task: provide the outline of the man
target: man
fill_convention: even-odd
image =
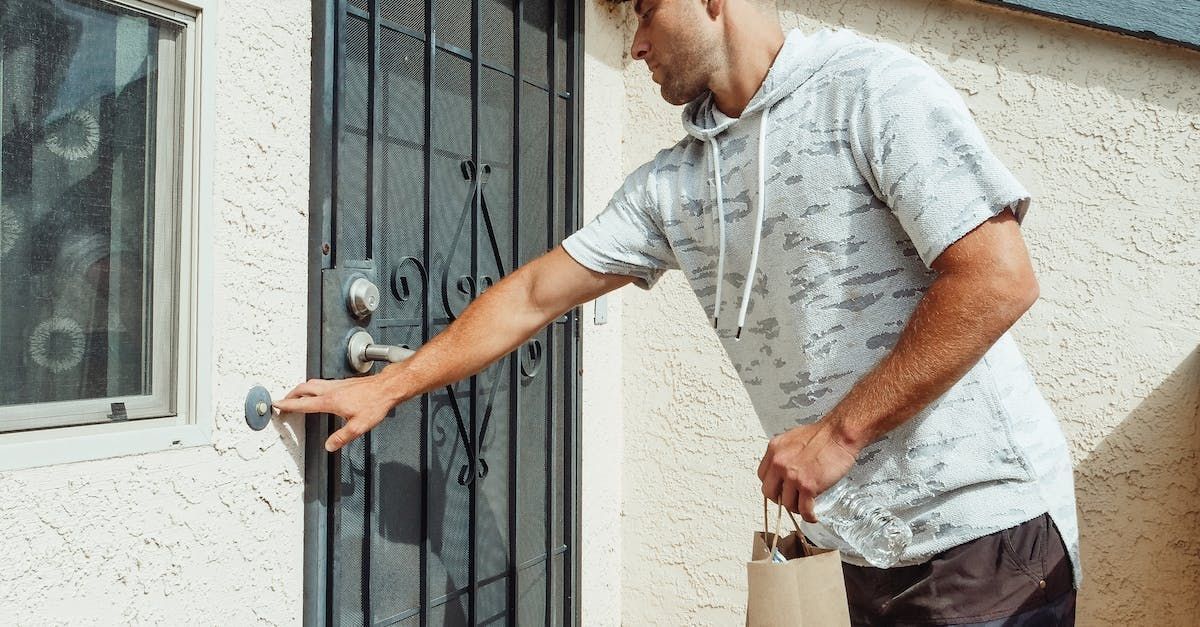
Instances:
[[[682,269],[712,319],[771,439],[758,470],[765,496],[802,515],[806,534],[820,545],[842,549],[853,620],[857,624],[1061,625],[1074,623],[1075,586],[1080,582],[1071,466],[1064,438],[1007,329],[1035,302],[1039,290],[1018,225],[1031,203],[1026,191],[991,153],[958,94],[927,65],[901,50],[845,32],[787,33],[744,0],[637,0],[633,58],[646,62],[666,101],[682,105],[686,137],[631,174],[600,217],[486,292],[456,322],[405,363],[389,366],[376,376],[344,381],[308,381],[277,404],[284,411],[330,412],[347,419],[326,445],[333,451],[375,426],[394,405],[477,372],[570,308],[633,281],[647,290],[668,268]],[[863,497],[879,503],[910,524],[914,538],[895,568],[871,569],[856,551],[815,520],[812,499],[844,478]]]

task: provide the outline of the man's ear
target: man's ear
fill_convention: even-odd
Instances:
[[[722,14],[725,8],[726,0],[706,0],[706,11],[709,17],[714,20]]]

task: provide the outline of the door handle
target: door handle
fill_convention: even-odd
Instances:
[[[354,371],[363,374],[369,372],[375,361],[384,361],[395,363],[402,361],[413,355],[415,351],[407,347],[383,344],[376,344],[368,332],[360,328],[352,333],[347,344],[347,359],[349,364]]]

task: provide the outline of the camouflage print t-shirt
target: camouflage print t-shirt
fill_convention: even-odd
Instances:
[[[722,115],[707,95],[684,108],[685,138],[631,174],[600,216],[562,242],[567,253],[595,271],[632,275],[647,290],[667,269],[681,269],[708,313],[751,398],[767,437],[820,419],[891,349],[935,275],[929,266],[943,250],[990,217],[1007,209],[1023,220],[1030,203],[1028,192],[991,152],[959,94],[924,62],[893,46],[873,42],[849,31],[823,31],[809,35],[792,31],[759,91],[738,120]],[[910,420],[863,451],[848,481],[913,525],[914,538],[900,565],[922,563],[938,552],[1049,512],[1067,543],[1079,582],[1078,537],[1070,458],[1062,432],[1012,338],[1006,333],[952,389]],[[848,563],[866,563],[829,529],[807,524],[805,531],[817,542],[842,550]]]

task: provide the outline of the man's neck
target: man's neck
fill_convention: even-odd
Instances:
[[[726,116],[735,118],[740,117],[745,108],[761,86],[784,43],[785,37],[779,25],[756,15],[750,20],[729,20],[726,50],[726,57],[729,61],[725,70],[714,77],[709,87],[713,94],[716,106]]]

